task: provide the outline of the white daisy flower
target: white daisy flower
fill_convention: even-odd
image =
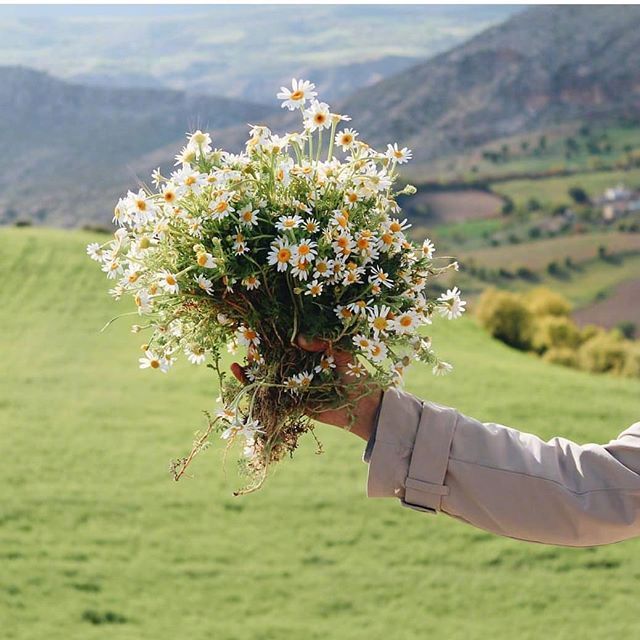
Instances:
[[[398,220],[400,219],[392,218],[386,226],[390,232],[395,234],[399,234],[410,228],[412,225],[405,219],[402,221]]]
[[[336,255],[345,257],[349,255],[353,250],[355,245],[353,238],[347,233],[340,233],[335,239],[332,243],[332,246],[336,254]]]
[[[385,335],[392,327],[393,321],[389,318],[390,312],[390,308],[384,304],[380,306],[375,306],[369,313],[369,321],[376,337],[378,337],[380,334]]]
[[[305,291],[305,295],[309,295],[315,298],[321,295],[323,290],[323,284],[318,282],[318,280],[314,280],[307,285],[307,290]]]
[[[230,194],[226,194],[221,196],[210,203],[209,208],[212,214],[212,218],[219,221],[227,217],[231,213],[235,211],[230,201]]]
[[[323,259],[317,259],[314,264],[314,269],[313,278],[317,279],[321,277],[330,277],[332,270],[332,262],[334,261]]]
[[[86,251],[88,256],[93,260],[98,262],[102,260],[103,254],[101,247],[98,243],[91,243],[87,245]]]
[[[248,204],[238,211],[238,216],[242,224],[249,226],[253,226],[257,225],[258,221],[257,216],[260,210],[253,209],[251,204]]]
[[[305,239],[300,241],[297,245],[292,246],[293,259],[296,261],[307,262],[311,262],[317,253],[316,249],[317,243],[313,241]]]
[[[312,132],[331,127],[331,115],[328,104],[314,100],[311,104],[309,108],[304,111],[304,124],[307,129]]]
[[[293,264],[292,270],[291,271],[292,275],[303,281],[306,281],[312,268],[311,263],[304,260],[296,260]]]
[[[304,371],[293,377],[298,387],[303,389],[308,387],[312,381],[314,376],[312,372]]]
[[[413,311],[409,310],[398,315],[394,320],[393,324],[395,332],[400,335],[414,332],[420,324],[418,315]]]
[[[291,247],[289,243],[286,239],[280,238],[272,245],[267,259],[269,265],[277,265],[277,271],[286,271],[289,264],[292,261],[293,255]]]
[[[261,284],[260,280],[254,275],[249,275],[242,280],[242,284],[249,290],[255,290],[259,288]]]
[[[358,361],[347,364],[347,374],[354,377],[358,378],[362,377],[366,375],[366,369],[363,364]]]
[[[169,366],[168,361],[164,358],[158,356],[153,352],[147,349],[144,356],[139,359],[139,368],[142,369],[147,369],[147,368],[160,370],[164,373],[168,372]]]
[[[393,286],[393,281],[385,271],[378,267],[373,267],[369,282],[380,285],[390,288]]]
[[[387,355],[387,348],[386,344],[378,340],[379,341],[372,341],[372,342],[368,350],[368,353],[373,361],[379,362],[385,359]]]
[[[307,233],[313,234],[317,232],[319,228],[319,225],[317,221],[313,219],[309,219],[304,222],[303,227]]]
[[[157,279],[160,287],[167,292],[173,294],[177,294],[179,291],[179,285],[176,276],[168,271],[164,270],[155,275]]]
[[[432,370],[433,374],[437,376],[443,376],[449,373],[453,370],[453,366],[445,361],[439,361],[433,366]]]
[[[358,334],[353,336],[352,340],[355,345],[361,350],[367,353],[370,348],[372,343],[372,340],[362,334]]]
[[[214,293],[213,282],[209,279],[206,278],[202,275],[195,275],[194,279],[199,288],[209,295],[213,295]]]
[[[460,296],[461,292],[456,286],[452,289],[449,289],[437,299],[439,313],[448,319],[455,319],[460,317],[465,310],[466,301],[462,300]]]
[[[406,147],[399,149],[398,144],[394,142],[394,145],[388,144],[386,154],[387,158],[400,164],[407,163],[412,157],[412,151]]]
[[[317,96],[317,92],[314,91],[315,85],[309,81],[292,79],[292,88],[281,87],[281,91],[277,94],[277,98],[283,101],[281,107],[286,108],[292,111],[298,108],[302,108],[307,100],[311,100]]]
[[[134,299],[137,308],[140,315],[147,313],[150,313],[152,309],[151,298],[149,294],[146,290],[141,290],[135,294]]]
[[[203,250],[197,252],[196,257],[196,262],[199,267],[212,269],[217,267],[216,261],[212,254],[209,253]]]
[[[194,345],[185,349],[185,354],[189,362],[193,364],[199,365],[204,363],[206,359],[206,352],[203,348]]]
[[[237,331],[237,338],[240,345],[247,346],[252,345],[257,347],[260,343],[260,338],[257,332],[252,329],[247,327],[241,324]]]
[[[324,355],[321,359],[319,364],[315,367],[314,371],[317,373],[329,373],[331,370],[336,368],[335,359],[332,355]]]
[[[197,156],[210,153],[212,146],[212,142],[210,134],[198,130],[190,135],[188,146],[196,151]]]
[[[338,132],[335,137],[335,145],[341,147],[342,151],[346,151],[351,149],[359,133],[355,130],[350,128],[346,128]]]
[[[349,321],[354,317],[354,313],[346,306],[338,305],[334,310],[334,311],[338,318],[345,322]]]
[[[285,231],[294,229],[299,227],[303,222],[302,218],[299,215],[295,214],[292,216],[281,216],[275,226],[278,230]]]
[[[365,300],[360,299],[348,304],[347,307],[353,314],[358,315],[365,315],[367,312],[371,304],[371,301],[367,303]]]
[[[181,166],[186,167],[196,160],[197,154],[196,149],[188,145],[183,147],[179,154],[175,155],[175,161],[174,166],[183,165]]]
[[[426,259],[431,259],[435,251],[435,247],[433,243],[430,239],[425,239],[422,244],[421,250],[423,257],[428,258]]]

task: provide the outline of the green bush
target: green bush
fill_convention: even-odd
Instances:
[[[546,351],[542,357],[543,360],[550,363],[574,368],[578,368],[578,354],[576,349],[565,347],[553,347]]]
[[[571,309],[571,304],[561,295],[543,287],[536,287],[528,292],[525,296],[525,303],[533,315],[540,317],[549,315],[562,317],[570,315]]]
[[[481,296],[476,306],[476,314],[481,324],[494,337],[513,347],[524,350],[530,348],[530,341],[532,321],[531,313],[519,295],[505,291],[501,291],[489,287]]]
[[[578,354],[578,363],[580,368],[592,372],[604,372],[621,373],[625,369],[625,365],[627,346],[624,340],[615,334],[603,332],[596,335],[581,345]]]
[[[535,318],[533,326],[532,341],[532,345],[535,350],[542,353],[552,349],[556,349],[567,348],[575,351],[582,342],[582,336],[580,330],[569,317],[548,315]]]
[[[629,342],[626,349],[624,366],[623,366],[621,374],[627,377],[640,377],[640,342]]]

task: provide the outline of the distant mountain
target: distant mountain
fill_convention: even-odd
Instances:
[[[264,120],[273,110],[267,107],[233,99],[193,95],[173,90],[96,88],[70,84],[40,72],[18,67],[0,67],[0,209],[0,221],[10,222],[17,218],[28,218],[37,221],[73,227],[80,220],[108,220],[116,196],[128,186],[135,186],[138,178],[147,179],[154,151],[167,147],[178,150],[186,132],[195,128],[218,129],[247,123]],[[170,160],[171,155],[164,155],[162,161]]]
[[[21,65],[44,71],[70,81],[113,87],[168,87],[193,93],[224,96],[271,103],[280,84],[288,83],[292,77],[310,77],[328,101],[349,96],[357,88],[368,85],[449,48],[518,11],[519,7],[496,5],[479,6],[341,5],[175,5],[55,5],[0,5],[0,59],[5,64]]]
[[[425,160],[464,149],[496,138],[533,130],[572,119],[603,118],[624,115],[638,118],[640,113],[640,6],[565,6],[538,6],[515,15],[502,24],[488,29],[468,42],[354,94],[341,105],[341,111],[356,115],[355,124],[374,144],[395,140],[413,148],[415,158]]]

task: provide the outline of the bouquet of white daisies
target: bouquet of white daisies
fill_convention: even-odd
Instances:
[[[104,245],[90,244],[87,252],[116,284],[110,292],[116,299],[130,293],[144,321],[132,330],[149,332],[140,362],[140,368],[167,373],[181,352],[194,364],[208,363],[218,373],[222,406],[196,438],[190,454],[171,463],[175,479],[182,476],[194,456],[208,446],[211,434],[218,432],[229,443],[242,442],[240,461],[252,478],[243,492],[254,490],[264,482],[269,465],[293,451],[301,434],[314,428],[307,411],[356,405],[343,376],[337,375],[333,353],[337,349],[353,354],[347,377],[365,378],[382,388],[400,384],[411,361],[428,362],[435,374],[445,373],[452,367],[436,357],[429,339],[419,335],[420,326],[430,323],[435,311],[452,320],[463,313],[465,304],[456,288],[437,297],[428,295],[428,280],[457,263],[435,264],[433,244],[428,240],[415,247],[404,234],[410,225],[401,218],[396,196],[416,192],[411,185],[394,191],[398,166],[410,160],[412,152],[395,144],[380,153],[359,139],[357,131],[343,124],[351,118],[331,112],[329,105],[318,101],[312,83],[296,79],[278,94],[283,107],[300,112],[303,130],[278,136],[264,126],[252,126],[244,153],[236,154],[213,148],[210,135],[196,130],[176,158],[176,170],[165,176],[158,170],[153,173],[154,188],[130,192],[115,206],[116,237]],[[242,385],[222,372],[222,352],[243,347],[248,384]],[[295,340],[298,334],[325,339],[328,346],[325,352],[313,353],[301,349]]]

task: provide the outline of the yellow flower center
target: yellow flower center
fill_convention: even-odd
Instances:
[[[412,320],[410,316],[405,315],[400,318],[400,325],[405,328],[411,326],[412,322]]]
[[[322,113],[316,113],[314,116],[314,122],[319,125],[321,125],[325,123],[327,118],[326,114]]]
[[[171,191],[168,191],[164,193],[164,200],[169,203],[174,201],[176,197],[175,193]]]
[[[145,211],[147,208],[147,206],[146,201],[142,200],[137,200],[136,203],[137,208],[141,211]]]
[[[171,286],[174,286],[176,283],[176,279],[171,275],[170,275],[166,277],[166,283]]]
[[[150,367],[154,369],[156,369],[160,367],[160,363],[158,360],[154,359],[150,361]]]
[[[219,202],[218,202],[214,210],[215,212],[220,213],[227,211],[228,207],[229,206],[227,201],[223,200]]]
[[[401,225],[396,221],[395,221],[390,224],[390,229],[393,233],[401,231]]]
[[[289,261],[291,257],[291,252],[288,248],[283,248],[279,250],[278,255],[277,257],[279,262],[285,263]]]
[[[195,176],[188,176],[185,180],[185,185],[187,186],[191,186],[195,184],[196,183],[196,179]]]
[[[403,157],[404,154],[399,150],[395,151],[394,152],[394,156],[399,159]]]
[[[348,194],[348,200],[350,203],[354,203],[357,202],[358,198],[357,194],[354,192],[352,192]]]
[[[207,255],[203,253],[199,253],[197,257],[197,262],[199,266],[205,266],[208,260]]]
[[[296,101],[301,100],[304,96],[304,92],[300,90],[297,90],[291,94],[290,99]]]
[[[348,145],[352,143],[353,141],[353,136],[350,134],[344,134],[341,138],[341,144],[344,145]]]
[[[360,250],[365,250],[369,248],[370,244],[369,240],[365,238],[359,238],[357,242],[357,245]]]
[[[298,249],[298,254],[302,256],[304,256],[309,255],[310,251],[311,250],[309,246],[305,244],[301,244]]]
[[[376,317],[373,323],[374,328],[375,328],[380,331],[386,329],[387,325],[387,319],[382,317]]]

